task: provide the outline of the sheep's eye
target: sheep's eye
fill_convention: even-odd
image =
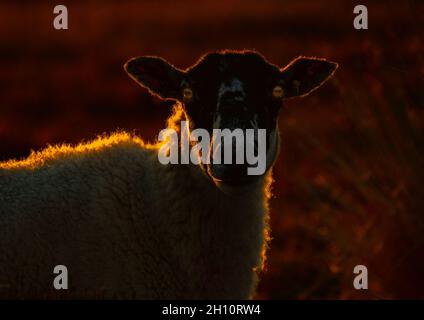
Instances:
[[[193,92],[191,88],[184,88],[182,92],[183,100],[184,102],[188,102],[192,101],[193,97]]]
[[[283,86],[278,85],[273,88],[272,93],[273,97],[277,99],[281,99],[283,97],[284,91],[282,87]]]

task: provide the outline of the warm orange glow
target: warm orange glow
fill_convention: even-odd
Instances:
[[[352,2],[331,0],[265,1],[208,0],[154,1],[93,1],[72,2],[69,31],[63,32],[52,29],[52,6],[41,1],[0,1],[0,42],[4,47],[0,64],[2,82],[0,86],[0,161],[15,158],[24,159],[0,162],[0,170],[33,169],[62,157],[76,157],[108,147],[121,140],[146,146],[146,141],[153,141],[171,112],[171,104],[152,97],[127,77],[121,66],[131,57],[138,55],[159,55],[183,70],[188,67],[201,55],[211,50],[234,49],[256,49],[270,61],[281,67],[299,55],[323,57],[341,63],[336,76],[316,92],[305,98],[287,100],[280,113],[279,125],[282,137],[281,154],[274,167],[273,195],[270,201],[271,229],[264,228],[264,239],[273,238],[267,256],[266,271],[261,274],[258,298],[319,298],[415,298],[424,296],[424,258],[422,245],[424,232],[422,182],[422,142],[424,123],[423,92],[422,87],[424,71],[422,24],[423,1],[367,1],[371,24],[369,30],[359,31],[352,27]],[[368,265],[373,275],[369,290],[357,291],[352,289],[352,267],[359,262]],[[118,129],[135,132],[145,141],[126,133],[117,133],[79,144],[82,139],[91,139],[103,132],[113,132]],[[182,109],[177,107],[168,122],[168,127],[178,130]],[[40,150],[49,143],[54,145],[63,141],[74,143],[53,146],[28,156],[28,149]],[[198,94],[195,84],[191,84],[194,94]]]
[[[95,140],[88,142],[83,142],[74,146],[67,144],[62,144],[50,146],[38,152],[33,151],[28,158],[21,160],[11,160],[3,162],[0,162],[0,169],[6,169],[10,170],[17,169],[35,169],[58,159],[62,160],[67,158],[83,156],[98,152],[104,149],[106,149],[118,144],[133,144],[144,148],[153,149],[157,149],[159,145],[146,143],[140,138],[127,132],[119,131],[121,132],[116,132],[109,135],[98,136]]]

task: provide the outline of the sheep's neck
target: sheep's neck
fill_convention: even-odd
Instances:
[[[258,180],[258,184],[253,184],[238,196],[232,196],[224,193],[214,185],[212,181],[206,177],[200,166],[191,165],[175,166],[180,183],[176,183],[171,189],[180,191],[170,194],[171,203],[175,203],[177,207],[168,207],[168,227],[165,233],[172,248],[172,254],[181,266],[187,289],[188,294],[199,294],[198,298],[248,298],[252,293],[256,283],[256,272],[262,269],[264,261],[266,245],[268,238],[268,208],[269,186],[271,182],[270,174]]]
[[[268,218],[268,199],[270,195],[269,187],[272,181],[270,171],[263,177],[257,179],[256,183],[244,186],[242,191],[236,195],[223,193],[205,173],[204,169],[199,165],[189,164],[185,165],[172,165],[165,170],[175,176],[173,179],[163,179],[162,186],[166,191],[167,201],[157,201],[157,209],[166,220],[160,234],[165,244],[169,249],[168,255],[174,260],[179,267],[180,281],[186,285],[187,296],[201,298],[237,298],[242,299],[250,297],[256,284],[256,272],[263,268],[265,253],[269,237]],[[172,128],[179,127],[174,125],[182,118],[186,118],[178,108],[167,124],[172,122]]]

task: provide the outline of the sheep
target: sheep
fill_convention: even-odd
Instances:
[[[158,153],[165,142],[149,144],[133,134],[119,131],[76,146],[64,145],[51,146],[22,160],[12,160],[0,163],[0,298],[84,298],[189,299],[250,299],[255,293],[259,273],[263,270],[270,239],[268,199],[271,195],[272,167],[279,150],[278,114],[284,99],[309,94],[333,75],[338,64],[323,59],[299,57],[282,69],[270,63],[256,51],[227,51],[207,53],[193,66],[185,70],[178,69],[162,58],[150,56],[137,57],[128,61],[124,67],[129,76],[152,94],[175,101],[173,114],[168,121],[168,128],[178,129],[182,120],[189,121],[190,129],[203,128],[211,132],[215,128],[266,128],[266,173],[254,176],[247,175],[243,164],[197,164],[163,165],[158,162]],[[69,289],[55,291],[53,270],[56,265],[66,265],[69,277]]]

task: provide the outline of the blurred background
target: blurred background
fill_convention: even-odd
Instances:
[[[424,122],[424,3],[420,1],[348,1],[334,0],[312,1],[247,0],[113,1],[109,0],[53,1],[1,1],[0,7],[0,160],[25,157],[32,151],[59,142],[76,143],[119,128],[133,131],[151,142],[164,126],[171,106],[151,96],[125,75],[122,66],[129,58],[138,55],[159,55],[181,68],[189,67],[206,51],[222,49],[257,49],[272,63],[283,66],[299,55],[324,57],[341,63],[336,76],[318,91],[305,98],[288,100],[281,115],[282,151],[274,171],[274,196],[271,202],[272,241],[267,264],[257,295],[257,299],[337,299],[424,298],[424,162],[423,158]],[[53,7],[58,4],[66,4],[69,11],[69,31],[58,31],[53,28]],[[356,291],[353,287],[353,267],[360,264],[368,266],[369,290]],[[353,29],[353,8],[358,4],[367,5],[369,13],[369,30]]]

